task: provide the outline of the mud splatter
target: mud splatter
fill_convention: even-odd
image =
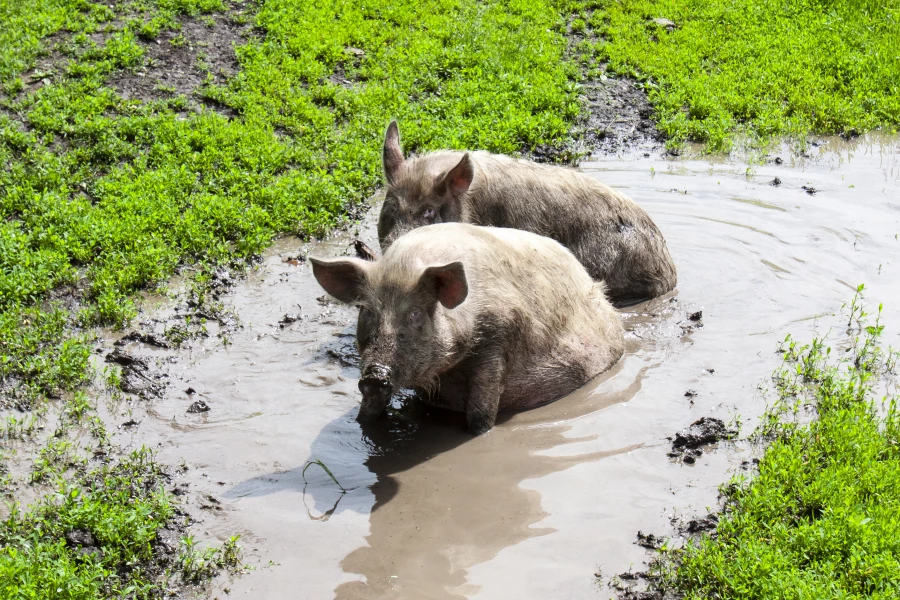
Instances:
[[[105,357],[106,362],[116,364],[121,367],[121,376],[119,382],[120,389],[124,392],[136,395],[144,399],[162,396],[167,385],[168,375],[151,367],[147,359],[133,355],[120,348],[116,348]]]

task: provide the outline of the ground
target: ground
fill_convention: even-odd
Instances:
[[[319,235],[344,221],[380,185],[379,142],[388,119],[399,118],[404,149],[477,148],[572,164],[594,150],[613,152],[665,142],[672,153],[691,140],[720,151],[741,137],[758,146],[774,136],[832,132],[850,136],[875,127],[896,128],[900,115],[896,85],[898,20],[894,7],[862,2],[808,3],[789,10],[764,0],[720,3],[502,1],[333,3],[325,7],[287,0],[256,3],[213,0],[138,0],[107,4],[78,0],[2,1],[0,15],[8,26],[0,34],[0,312],[0,403],[6,423],[0,448],[0,472],[7,495],[30,505],[9,512],[1,529],[0,584],[26,598],[27,584],[57,590],[60,597],[114,596],[134,586],[147,598],[195,582],[219,566],[237,564],[233,541],[218,550],[197,550],[180,516],[171,486],[178,470],[157,464],[147,451],[126,452],[110,444],[96,390],[117,389],[132,398],[152,398],[160,384],[152,367],[123,355],[102,365],[91,360],[98,326],[122,327],[137,318],[142,293],[165,290],[169,277],[181,275],[186,310],[156,343],[176,345],[216,325],[226,339],[230,318],[216,295],[279,234]],[[120,540],[102,533],[137,518],[148,524]],[[777,31],[784,44],[767,44],[770,31]],[[66,585],[50,576],[65,572]],[[125,486],[123,476],[143,482]]]

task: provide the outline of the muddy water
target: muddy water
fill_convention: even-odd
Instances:
[[[372,215],[355,231],[304,248],[295,240],[279,241],[256,271],[227,297],[243,324],[226,345],[197,343],[168,364],[171,383],[164,397],[149,403],[149,415],[119,442],[155,444],[165,462],[187,461],[192,502],[207,507],[200,529],[215,538],[241,532],[247,560],[258,568],[234,580],[218,582],[215,593],[258,598],[576,598],[612,596],[602,582],[617,573],[642,566],[648,554],[634,543],[637,530],[671,535],[673,518],[701,514],[716,504],[716,489],[753,450],[740,442],[705,452],[693,466],[669,460],[667,438],[702,416],[744,421],[747,434],[765,405],[764,386],[779,361],[775,346],[789,332],[803,338],[836,322],[832,315],[862,282],[874,302],[885,301],[888,325],[900,323],[900,140],[869,138],[852,145],[833,140],[804,156],[747,170],[743,163],[636,156],[604,159],[582,165],[584,171],[629,194],[650,212],[665,235],[679,269],[679,288],[669,296],[625,310],[629,352],[616,367],[570,397],[529,412],[505,416],[487,436],[471,438],[460,417],[397,400],[388,421],[362,430],[354,420],[358,399],[351,335],[355,314],[323,299],[306,263],[284,259],[306,251],[319,256],[346,254],[356,233],[375,249]],[[208,413],[188,414],[185,409],[199,396],[212,408]],[[303,467],[316,458],[329,467],[340,487],[319,466]],[[287,313],[301,316],[293,323],[279,323]],[[152,355],[151,349],[133,345],[131,350]],[[702,310],[699,323],[687,316]]]

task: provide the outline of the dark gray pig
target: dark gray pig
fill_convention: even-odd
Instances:
[[[387,129],[383,149],[383,162],[387,185],[386,195],[378,223],[379,239],[383,252],[404,232],[421,226],[445,222],[463,222],[479,225],[522,229],[555,239],[571,251],[594,279],[605,281],[609,298],[621,305],[660,295],[673,289],[676,284],[676,269],[661,233],[647,213],[633,201],[596,180],[569,168],[543,165],[484,152],[441,151],[404,159],[400,145],[398,126],[393,120]]]
[[[569,251],[551,239],[515,229],[484,228],[455,222],[418,228],[398,239],[376,263],[350,257],[327,260],[310,258],[316,279],[331,296],[360,308],[357,335],[361,358],[360,388],[363,398],[358,417],[361,421],[382,415],[396,387],[418,389],[430,404],[465,412],[470,431],[479,435],[493,427],[498,410],[530,408],[559,399],[614,364],[623,353],[623,331],[618,314],[605,297],[604,283],[595,282]]]

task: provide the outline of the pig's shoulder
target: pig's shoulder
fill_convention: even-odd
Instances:
[[[397,247],[398,252],[406,252],[420,253],[427,249],[435,251],[460,251],[464,253],[476,253],[500,246],[513,248],[536,247],[549,249],[562,248],[558,243],[551,239],[524,230],[481,226],[456,222],[424,226],[413,230],[398,238],[391,248]]]

